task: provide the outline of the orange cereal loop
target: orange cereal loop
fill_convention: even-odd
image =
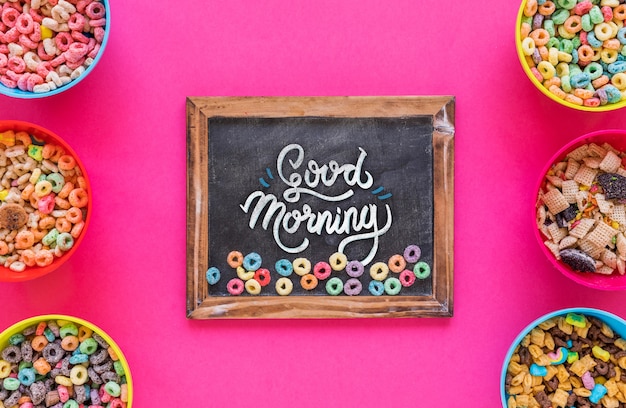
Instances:
[[[66,182],[61,190],[58,194],[57,197],[62,198],[64,199],[68,197],[70,192],[74,189],[74,184],[71,182]]]
[[[538,1],[536,0],[527,0],[526,4],[525,4],[523,12],[525,16],[529,17],[533,17],[536,13],[538,9]]]
[[[567,32],[573,34],[577,33],[578,32],[582,29],[582,21],[580,16],[576,15],[571,15],[564,23],[564,27]]]
[[[64,217],[59,217],[58,219],[57,217],[55,224],[55,228],[60,232],[70,232],[73,224]]]
[[[589,90],[590,89],[576,88],[573,92],[574,95],[584,100],[593,97],[593,91]]]
[[[67,155],[67,154],[60,157],[57,164],[59,168],[60,169],[66,171],[72,170],[76,165],[76,162],[74,158],[70,155]]]
[[[622,20],[626,20],[626,5],[624,4],[620,4],[620,5],[614,8],[613,11],[613,15],[614,19],[624,21]]]
[[[74,225],[71,230],[70,233],[71,236],[76,239],[81,233],[83,229],[85,224],[84,221],[80,221],[80,222]]]
[[[29,266],[33,266],[36,264],[35,259],[35,252],[31,249],[27,249],[21,252],[20,259],[25,265]]]
[[[565,99],[566,95],[566,93],[559,87],[555,85],[553,85],[549,87],[550,92],[551,92],[559,98],[561,99]]]
[[[116,351],[111,347],[108,347],[107,351],[110,357],[113,361],[117,361],[119,360],[119,356],[118,356]]]
[[[9,249],[7,243],[4,241],[0,241],[0,255],[6,255],[9,251]]]
[[[551,78],[544,81],[543,84],[546,88],[550,88],[550,86],[555,85],[560,87],[561,83],[561,79],[557,76],[556,75]]]
[[[388,262],[388,266],[391,271],[395,273],[399,273],[403,271],[404,270],[406,266],[406,262],[403,256],[401,255],[396,254],[391,257],[390,258]]]
[[[44,229],[44,231],[34,228],[31,228],[30,230],[33,234],[35,238],[35,242],[40,242],[47,233]]]
[[[51,371],[51,367],[49,363],[42,357],[39,358],[33,362],[33,367],[37,373],[41,375],[45,375],[49,372]]]
[[[609,78],[607,75],[601,75],[601,76],[597,78],[591,82],[593,87],[596,89],[597,89],[608,83],[610,79]]]
[[[538,28],[540,29],[533,30],[529,35],[535,42],[535,46],[539,47],[543,46],[547,44],[550,38],[550,35],[548,31],[544,29]]]
[[[20,143],[27,147],[31,145],[32,141],[29,134],[27,132],[23,131],[19,131],[15,133],[15,136],[16,142],[22,142]]]
[[[619,40],[615,38],[610,38],[612,39],[605,40],[603,43],[603,48],[610,50],[619,50],[621,45],[620,41]]]
[[[542,5],[538,6],[538,13],[544,16],[548,16],[552,15],[556,8],[555,3],[549,0],[542,4]]]
[[[51,264],[53,260],[53,255],[51,251],[43,249],[38,251],[35,254],[35,260],[37,265],[41,267],[43,267]]]
[[[85,189],[79,187],[71,191],[68,197],[68,199],[71,205],[80,208],[87,206],[88,202],[88,195]]]
[[[237,251],[231,251],[227,256],[227,262],[229,266],[236,269],[237,268],[243,264],[243,255],[241,252]]]
[[[49,159],[54,155],[56,150],[56,146],[48,143],[44,145],[42,152],[42,157],[45,159]]]
[[[532,26],[530,24],[526,23],[522,23],[520,30],[520,34],[522,39],[527,38],[532,30]]]
[[[94,331],[89,328],[84,326],[80,326],[78,329],[78,340],[81,342],[85,341],[86,339],[91,337]]]
[[[27,395],[24,395],[18,399],[18,405],[21,406],[23,405],[21,404],[27,404],[25,403],[31,402],[31,398]]]
[[[76,182],[78,186],[79,187],[85,189],[87,188],[87,183],[85,178],[81,176],[79,178],[78,176]]]
[[[20,195],[23,200],[28,200],[31,196],[34,191],[35,187],[33,186],[35,185],[28,183]]]
[[[75,348],[78,348],[80,342],[77,336],[69,335],[68,335],[62,339],[61,344],[62,349],[66,351],[73,351],[77,349]]]
[[[35,241],[34,235],[28,230],[22,230],[16,235],[15,240],[15,249],[26,249],[32,247]]]
[[[47,338],[43,335],[36,335],[31,341],[31,347],[36,351],[42,351],[48,343],[48,342]]]
[[[582,44],[578,49],[579,62],[590,62],[594,57],[595,53],[592,47],[586,44]]]
[[[83,220],[83,215],[82,210],[77,207],[70,207],[67,211],[65,217],[67,220],[73,224],[75,224]]]
[[[308,290],[312,290],[316,288],[318,284],[318,278],[314,275],[310,273],[303,275],[300,282],[303,289]]]
[[[71,208],[71,205],[68,200],[56,196],[55,199],[55,205],[61,209],[67,210]]]
[[[46,215],[47,216],[42,216],[38,223],[39,229],[42,230],[49,230],[53,228],[55,224],[55,220],[53,217]]]
[[[540,55],[542,59],[542,60],[547,61],[549,58],[549,50],[544,46],[539,46],[538,49]]]

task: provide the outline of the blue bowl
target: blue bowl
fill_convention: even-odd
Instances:
[[[83,80],[95,67],[101,58],[108,42],[110,32],[111,18],[109,0],[100,0],[106,10],[106,21],[104,37],[98,53],[90,66],[86,68],[84,72],[77,78],[66,84],[48,92],[38,93],[20,90],[19,88],[9,88],[0,83],[0,94],[6,95],[11,97],[23,99],[34,99],[47,97],[61,93],[73,87]]]
[[[547,314],[535,320],[522,330],[519,335],[515,338],[504,359],[501,373],[500,388],[502,407],[507,408],[507,401],[509,396],[506,392],[505,385],[507,370],[509,362],[515,351],[516,347],[520,344],[524,337],[530,333],[532,329],[536,327],[541,323],[554,317],[574,313],[595,317],[601,320],[609,326],[616,335],[626,339],[626,320],[623,319],[611,313],[598,309],[578,307],[558,310]]]

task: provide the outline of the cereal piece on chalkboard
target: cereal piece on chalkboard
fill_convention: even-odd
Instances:
[[[589,167],[583,164],[579,169],[574,177],[574,180],[583,185],[589,187],[592,185],[596,177],[598,170]]]
[[[543,203],[547,206],[550,213],[555,214],[559,213],[563,211],[569,207],[569,204],[561,192],[557,189],[553,189],[543,194]]]

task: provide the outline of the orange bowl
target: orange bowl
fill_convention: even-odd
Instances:
[[[92,201],[90,183],[81,160],[68,143],[51,131],[35,124],[13,120],[0,120],[0,171],[3,175],[0,179],[0,243],[0,271],[0,281],[16,282],[34,279],[50,273],[67,261],[80,245],[90,222]],[[26,223],[7,224],[7,219],[14,216],[24,221],[24,213],[27,218]],[[74,191],[71,197],[66,194],[73,185]],[[16,163],[29,163],[18,169]],[[28,233],[21,231],[30,231],[33,236],[32,244]],[[50,185],[38,183],[46,178]],[[53,172],[62,176],[60,181],[58,176],[50,177]],[[13,210],[7,211],[9,202]],[[34,173],[41,173],[38,179]],[[26,194],[28,188],[32,193]],[[29,139],[31,144],[26,148]]]
[[[603,290],[622,290],[626,289],[626,274],[621,274],[616,270],[612,273],[607,275],[591,272],[581,272],[573,269],[561,260],[557,259],[550,249],[545,245],[545,241],[549,239],[538,227],[538,205],[539,201],[538,199],[533,207],[532,219],[535,226],[534,231],[536,239],[540,246],[542,251],[554,266],[558,270],[565,276],[578,283],[591,288]],[[547,163],[543,169],[537,183],[535,191],[539,194],[546,184],[546,175],[554,165],[562,161],[571,152],[582,145],[594,143],[600,145],[607,143],[620,152],[626,152],[626,130],[613,129],[597,131],[583,135],[571,141],[561,148]]]

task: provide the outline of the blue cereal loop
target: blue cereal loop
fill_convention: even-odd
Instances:
[[[618,40],[622,45],[626,45],[626,27],[623,27],[618,30],[616,37]]]
[[[620,101],[622,96],[621,92],[615,86],[608,84],[603,87],[603,88],[606,93],[607,99],[609,103],[616,103]]]
[[[368,289],[371,294],[375,296],[381,296],[384,292],[384,285],[381,281],[371,280],[368,286]]]
[[[626,61],[617,61],[608,65],[607,69],[609,73],[614,74],[626,71]]]
[[[214,285],[218,283],[220,279],[221,275],[221,274],[218,268],[215,267],[211,267],[207,270],[206,275],[206,279],[209,285]]]
[[[34,369],[30,368],[24,368],[18,372],[18,379],[22,385],[27,386],[29,386],[35,382],[36,377]]]
[[[289,260],[285,259],[281,259],[276,262],[275,266],[276,272],[282,276],[286,277],[290,276],[293,272],[293,266],[291,262]]]
[[[89,358],[87,354],[80,353],[80,351],[77,353],[72,355],[69,360],[69,363],[74,365],[79,364],[81,364],[87,362]]]
[[[243,267],[248,271],[255,271],[260,268],[262,263],[262,259],[260,255],[257,253],[253,252],[248,254],[244,257],[243,263]]]
[[[587,35],[587,40],[589,44],[592,48],[598,48],[602,47],[603,43],[603,42],[597,39],[595,35],[594,31],[589,31]]]
[[[581,72],[583,73],[578,73],[570,75],[570,85],[574,88],[584,88],[588,86],[586,85],[589,85],[591,81],[590,75],[585,72]]]

